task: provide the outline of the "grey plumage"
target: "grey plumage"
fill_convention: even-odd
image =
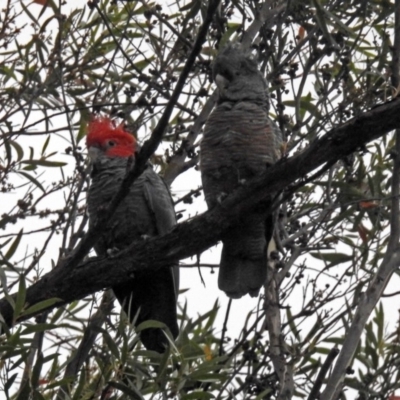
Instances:
[[[240,50],[238,46],[228,45],[216,58],[213,68],[213,77],[217,85],[219,94],[219,102],[207,121],[201,143],[201,159],[200,163],[204,193],[209,208],[213,207],[241,184],[263,173],[268,166],[276,162],[281,157],[282,138],[280,130],[268,117],[269,101],[266,82],[257,66],[257,62],[249,55]],[[227,232],[222,241],[223,245],[219,275],[219,287],[233,298],[238,298],[248,293],[252,296],[256,296],[266,279],[267,245],[273,234],[273,216],[266,217],[263,209],[242,217],[235,228]]]
[[[148,166],[141,176],[137,179],[131,188],[129,193],[117,209],[107,230],[96,244],[95,249],[98,254],[106,254],[107,250],[116,248],[120,250],[128,246],[134,241],[157,235],[161,235],[170,231],[176,223],[174,208],[168,189],[160,177]],[[158,320],[166,324],[170,330],[174,338],[178,335],[178,329],[176,311],[176,302],[179,284],[179,271],[177,265],[170,268],[163,268],[146,272],[142,271],[135,272],[134,277],[127,277],[126,282],[113,288],[114,293],[128,315],[131,321],[137,316],[136,325],[148,319]],[[88,196],[88,208],[91,227],[96,221],[96,217],[104,205],[108,204],[119,188],[126,171],[128,158],[112,157],[106,157],[100,151],[93,165],[92,180]],[[168,341],[161,329],[147,329],[141,332],[141,339],[147,349],[163,352]]]

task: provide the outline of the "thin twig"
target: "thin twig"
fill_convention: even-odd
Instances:
[[[330,351],[328,355],[325,360],[325,361],[320,370],[316,379],[313,387],[311,391],[307,400],[315,400],[319,399],[320,390],[321,388],[327,373],[333,362],[339,353],[339,348],[335,347],[330,350]]]
[[[248,49],[255,37],[259,32],[262,27],[267,29],[274,24],[274,19],[281,13],[286,10],[286,1],[281,1],[275,8],[271,10],[270,8],[274,1],[272,0],[265,1],[260,10],[256,15],[254,20],[247,30],[243,36],[241,43],[243,49]]]
[[[223,325],[221,338],[219,350],[219,356],[222,356],[223,352],[223,347],[226,331],[227,333],[227,325],[229,317],[232,301],[231,297],[228,302],[227,308]]]

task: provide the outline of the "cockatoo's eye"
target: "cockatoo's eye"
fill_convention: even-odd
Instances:
[[[113,147],[116,145],[115,141],[111,140],[110,139],[107,143],[107,146],[108,148]]]

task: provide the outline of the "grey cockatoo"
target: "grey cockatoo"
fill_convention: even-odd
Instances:
[[[280,130],[268,117],[269,101],[266,82],[253,57],[243,51],[236,45],[228,45],[218,55],[213,65],[213,78],[217,86],[219,97],[218,104],[207,121],[200,147],[200,164],[204,193],[209,208],[213,207],[243,183],[263,173],[269,165],[273,164],[281,157],[282,137]],[[239,298],[248,293],[255,297],[266,280],[267,247],[273,233],[273,215],[266,217],[262,210],[243,216],[239,223],[222,238],[223,246],[219,274],[219,286],[230,298]]]
[[[134,183],[129,193],[118,207],[107,229],[95,246],[96,253],[103,256],[111,249],[123,249],[135,241],[148,237],[165,234],[173,228],[176,223],[175,213],[171,197],[168,189],[160,177],[153,170],[149,164],[144,172]],[[116,127],[108,118],[94,118],[89,125],[87,139],[88,152],[92,162],[91,183],[88,196],[89,225],[93,227],[99,213],[110,201],[118,190],[126,172],[128,160],[134,161],[136,146],[136,139],[121,127]],[[179,271],[177,265],[155,270],[135,272],[134,277],[127,277],[125,282],[112,289],[131,321],[136,317],[136,324],[151,319],[165,323],[175,338],[178,333],[176,306],[178,291]],[[147,349],[163,352],[168,341],[161,329],[152,328],[141,331],[141,340]]]

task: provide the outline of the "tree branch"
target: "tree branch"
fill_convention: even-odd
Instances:
[[[330,350],[319,372],[312,389],[307,400],[315,400],[320,398],[320,390],[321,388],[327,373],[333,362],[339,353],[339,348],[335,347]]]
[[[358,306],[352,323],[349,330],[346,333],[345,339],[339,356],[332,373],[329,379],[326,387],[320,398],[326,400],[336,400],[340,393],[347,369],[351,363],[359,342],[366,323],[380,298],[389,280],[393,273],[400,265],[400,249],[392,253],[387,252],[379,269],[372,282],[365,293],[362,293],[358,302]]]
[[[275,372],[279,378],[280,386],[279,394],[277,400],[291,400],[294,392],[293,366],[286,361],[286,347],[281,330],[281,320],[279,302],[279,291],[277,270],[274,262],[270,260],[267,265],[267,281],[265,287],[265,321],[269,335],[269,352],[274,368]]]
[[[100,290],[114,286],[120,283],[137,270],[154,269],[173,264],[179,260],[202,252],[218,242],[224,232],[236,224],[245,215],[269,197],[269,193],[282,190],[291,183],[327,163],[340,159],[362,147],[369,142],[400,126],[400,99],[396,99],[364,113],[329,132],[320,139],[316,140],[305,150],[293,157],[279,162],[266,170],[262,176],[245,184],[214,208],[199,216],[177,225],[170,234],[134,243],[128,248],[112,257],[96,257],[77,265],[72,265],[68,268],[58,266],[44,276],[26,291],[26,303],[30,306],[52,298],[61,298],[59,302],[48,307],[50,309],[81,298]],[[0,302],[0,311],[7,325],[11,326],[13,318],[13,308],[4,297]],[[16,322],[28,319],[39,312],[35,312],[27,316],[19,317]]]
[[[271,5],[275,2],[272,0],[266,0],[257,13],[256,13],[254,21],[252,23],[244,34],[241,42],[242,48],[246,49],[249,48],[256,35],[258,34],[261,28],[265,25],[266,28],[270,28],[276,16],[286,10],[287,6],[285,1],[281,1],[271,10]]]

